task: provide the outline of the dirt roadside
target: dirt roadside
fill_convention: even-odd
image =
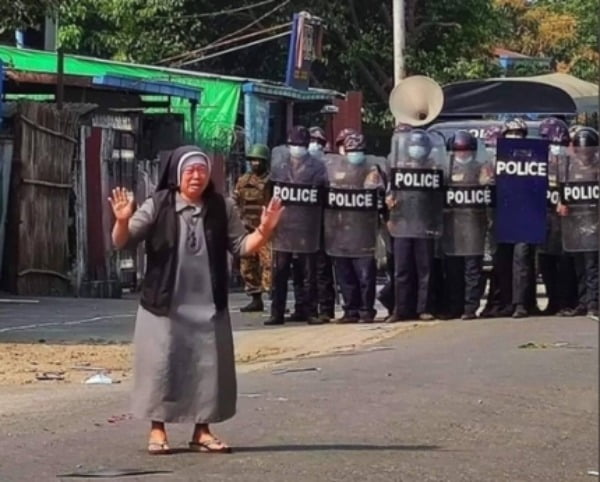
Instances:
[[[38,344],[0,344],[0,386],[14,385],[66,384],[81,383],[94,374],[101,372],[108,374],[114,381],[126,381],[131,377],[132,347],[128,344]],[[300,359],[351,351],[361,347],[377,344],[397,335],[431,323],[402,323],[393,325],[348,325],[294,326],[271,330],[244,331],[235,333],[236,359],[240,373],[261,369]],[[47,380],[37,379],[46,376]]]

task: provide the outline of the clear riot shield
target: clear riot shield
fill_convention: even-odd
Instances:
[[[560,200],[560,179],[564,178],[564,175],[568,159],[566,147],[562,147],[557,151],[555,146],[551,146],[548,161],[548,183],[547,206],[547,233],[546,242],[538,247],[540,253],[555,255],[559,255],[563,252],[562,245],[562,232],[561,227],[562,221],[557,211]]]
[[[397,238],[438,238],[442,235],[444,196],[444,180],[447,167],[447,157],[445,145],[439,136],[429,134],[424,131],[416,129],[408,132],[396,132],[392,139],[392,146],[390,160],[390,177],[389,181],[390,191],[388,196],[390,211],[389,221],[388,225],[391,236]],[[409,154],[411,150],[411,136],[417,133],[428,136],[430,148],[426,158],[418,158]]]
[[[337,156],[327,164],[329,186],[326,192],[324,218],[324,243],[327,254],[336,257],[374,257],[377,241],[378,217],[378,201],[383,185],[380,174],[376,167],[367,160],[362,165],[352,165],[342,156]]]
[[[452,256],[484,256],[486,239],[489,222],[488,213],[493,204],[493,193],[490,176],[486,173],[491,168],[487,152],[481,143],[477,151],[461,151],[450,154],[445,196],[443,232],[442,239],[442,249],[445,255]]]
[[[322,216],[322,191],[326,181],[326,170],[323,162],[309,155],[301,159],[294,159],[282,150],[272,157],[270,180],[272,185],[272,195],[281,199],[285,208],[272,239],[272,248],[276,251],[299,253],[314,253],[319,251]]]
[[[561,185],[561,203],[567,207],[568,213],[562,219],[561,223],[563,247],[566,252],[592,252],[598,250],[598,204],[600,187],[598,171],[600,167],[596,147],[588,147],[586,148],[573,148],[571,155],[567,158],[564,181]]]

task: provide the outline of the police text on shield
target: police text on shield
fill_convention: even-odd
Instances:
[[[334,209],[368,210],[372,210],[377,209],[377,200],[376,191],[372,190],[350,190],[330,189],[327,194],[327,208]]]
[[[448,187],[446,191],[446,206],[451,208],[474,207],[487,207],[492,205],[493,201],[493,194],[491,188],[487,187]]]
[[[525,162],[514,160],[498,160],[496,164],[496,174],[499,176],[504,175],[522,177],[547,177],[547,162]]]
[[[273,187],[273,197],[279,198],[285,204],[307,205],[307,206],[320,204],[319,188],[315,187],[293,185],[275,184]]]
[[[401,168],[393,170],[392,188],[396,190],[436,191],[443,189],[443,171],[434,169],[413,169]]]
[[[567,183],[562,186],[562,202],[567,205],[578,204],[593,204],[597,203],[600,197],[600,186],[594,182],[582,182],[580,183]]]

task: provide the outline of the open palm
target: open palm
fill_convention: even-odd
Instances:
[[[109,199],[115,218],[119,221],[127,221],[132,217],[134,210],[134,199],[129,197],[128,191],[124,188],[118,187],[112,190],[112,195]]]
[[[277,198],[272,198],[267,207],[263,207],[263,210],[261,218],[261,224],[270,232],[274,230],[278,223],[285,208],[283,206],[281,200]]]

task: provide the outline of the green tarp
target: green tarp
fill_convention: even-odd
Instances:
[[[239,106],[242,83],[218,78],[205,78],[172,69],[144,66],[71,55],[65,55],[64,64],[64,74],[92,77],[106,75],[125,76],[148,80],[171,82],[196,87],[202,90],[201,102],[198,111],[195,129],[201,144],[216,150],[228,149],[234,136],[234,128]],[[0,45],[0,59],[4,62],[6,67],[16,70],[43,73],[56,73],[57,69],[56,53],[35,50],[19,49]],[[186,99],[171,98],[171,112],[185,114],[187,135],[191,132],[190,104]]]

